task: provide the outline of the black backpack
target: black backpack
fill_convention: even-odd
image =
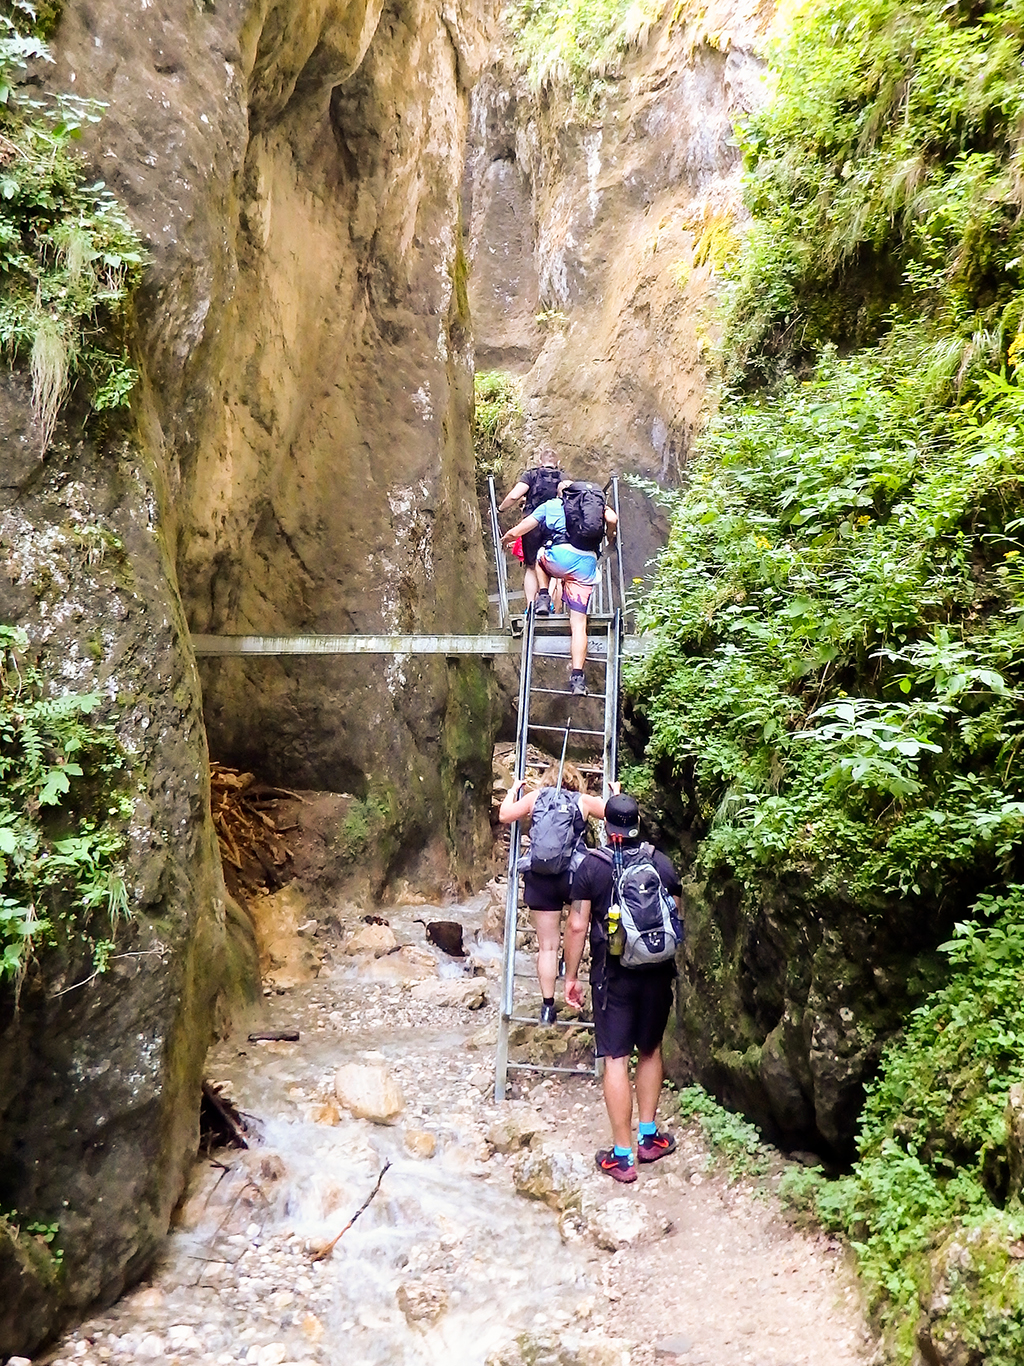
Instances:
[[[653,859],[653,845],[645,843],[627,853],[603,849],[597,852],[613,865],[613,892],[608,914],[609,951],[615,955],[624,968],[642,968],[673,960],[684,935],[674,900],[665,888]]]
[[[530,489],[524,503],[524,513],[529,515],[544,502],[556,497],[559,485],[565,477],[558,468],[547,466],[539,466],[530,472]]]
[[[566,532],[569,543],[577,549],[595,551],[599,550],[605,534],[605,516],[606,500],[600,487],[595,484],[583,481],[573,481],[563,493],[563,503],[566,523]]]
[[[579,846],[586,824],[577,793],[564,788],[546,787],[539,791],[532,811],[530,835],[529,868],[533,873],[558,874],[568,869]],[[526,860],[520,860],[520,867],[524,866]]]

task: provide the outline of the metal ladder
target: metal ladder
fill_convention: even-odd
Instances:
[[[538,618],[531,607],[521,617],[512,613],[510,604],[515,595],[509,589],[493,479],[489,479],[490,527],[494,549],[497,592],[494,596],[501,626],[522,638],[515,759],[515,781],[525,778],[530,737],[561,735],[564,746],[575,739],[575,748],[588,748],[600,763],[602,795],[607,798],[616,775],[620,668],[623,634],[624,585],[621,552],[621,522],[612,553],[599,560],[600,578],[592,596],[588,625],[588,674],[602,673],[603,689],[584,698],[571,696],[564,675],[570,652],[569,614]],[[510,826],[501,1001],[496,1059],[495,1099],[504,1100],[509,1071],[597,1076],[598,1062],[590,1067],[560,1067],[509,1060],[510,1036],[514,1025],[538,1025],[536,1014],[524,1014],[522,1002],[527,995],[537,996],[535,972],[516,972],[516,945],[519,931],[529,926],[527,910],[522,906],[519,865],[523,833],[518,820]],[[532,704],[537,697],[564,697],[567,719],[559,726],[532,721]],[[618,515],[618,481],[612,479],[605,492]],[[590,1021],[574,1019],[556,1021],[556,1026],[567,1028]],[[603,726],[598,730],[596,708],[603,703]],[[556,687],[551,685],[551,665],[560,670]]]

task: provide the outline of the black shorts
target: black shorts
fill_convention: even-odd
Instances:
[[[544,525],[538,525],[537,527],[524,533],[522,537],[523,563],[525,568],[535,567],[538,552],[543,546],[550,533]]]
[[[606,991],[595,992],[594,1011],[597,1057],[628,1057],[635,1047],[641,1055],[649,1055],[657,1050],[663,1037],[671,1009],[673,996],[674,963],[654,968],[633,970],[609,967]]]
[[[568,870],[559,874],[541,874],[526,870],[524,874],[524,903],[529,909],[545,911],[559,911],[571,901],[570,888],[570,875]]]

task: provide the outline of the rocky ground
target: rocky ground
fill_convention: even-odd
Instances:
[[[678,1122],[671,1092],[663,1098],[662,1121],[677,1133],[679,1149],[624,1188],[595,1171],[592,1153],[608,1140],[599,1089],[594,1079],[517,1073],[511,1100],[494,1103],[493,1078],[499,948],[482,934],[496,919],[484,896],[457,908],[404,907],[381,910],[389,925],[366,925],[354,916],[324,943],[313,923],[298,924],[296,963],[283,962],[259,1012],[210,1054],[208,1075],[249,1119],[250,1150],[221,1149],[200,1160],[163,1257],[144,1284],[36,1359],[57,1366],[146,1361],[186,1366],[448,1363],[461,1366],[644,1366],[656,1360],[692,1366],[854,1366],[867,1360],[871,1345],[847,1264],[837,1244],[790,1227],[772,1196],[716,1170],[702,1139]],[[470,956],[455,960],[426,942],[424,921],[443,918],[464,923]],[[250,1034],[296,1032],[298,1041],[249,1041]],[[316,1256],[369,1201],[329,1254]]]

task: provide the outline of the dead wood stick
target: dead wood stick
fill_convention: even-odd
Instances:
[[[216,1114],[237,1146],[247,1150],[249,1146],[245,1137],[244,1128],[232,1114],[229,1107],[209,1082],[204,1080],[202,1084],[202,1094]]]
[[[249,1042],[274,1041],[298,1042],[300,1038],[299,1030],[284,1030],[282,1031],[274,1031],[250,1033],[247,1037]]]
[[[383,1176],[390,1167],[390,1160],[386,1160],[380,1172],[373,1188],[363,1203],[344,1227],[335,1238],[325,1245],[311,1252],[311,1260],[315,1262],[324,1259],[330,1255],[335,1245],[340,1239],[351,1227],[369,1205],[379,1190]]]

